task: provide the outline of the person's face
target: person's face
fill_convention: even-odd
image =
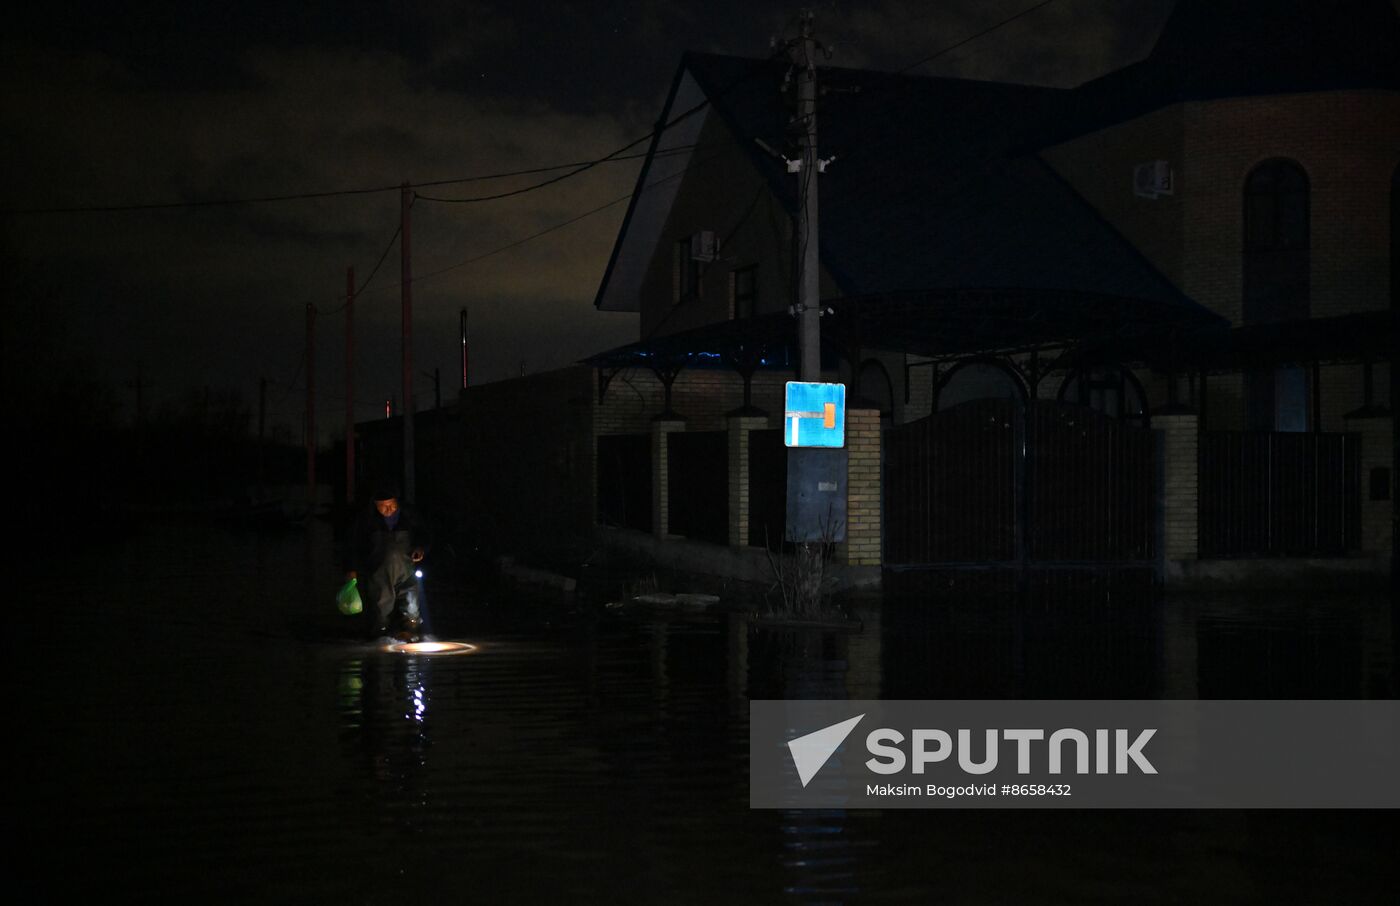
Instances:
[[[398,511],[399,507],[396,497],[383,500],[376,500],[374,503],[377,510],[382,517],[387,518],[391,517]]]

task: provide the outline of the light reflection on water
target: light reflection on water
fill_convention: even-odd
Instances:
[[[330,599],[337,581],[328,532],[316,525],[308,533],[256,536],[182,527],[75,561],[44,588],[54,604],[18,650],[19,739],[27,769],[7,811],[27,842],[18,864],[60,851],[82,872],[23,876],[48,898],[68,888],[104,891],[120,899],[327,900],[383,902],[595,900],[613,902],[838,902],[863,899],[1080,901],[1087,896],[1152,902],[1266,898],[1364,901],[1393,868],[1398,831],[1383,815],[1307,813],[752,811],[747,808],[748,698],[1099,697],[1358,697],[1394,694],[1388,613],[1381,600],[1351,597],[1145,599],[1094,592],[959,599],[929,592],[891,593],[858,635],[755,631],[739,618],[587,617],[503,594],[430,590],[438,635],[482,645],[472,658],[390,654],[345,639]]]

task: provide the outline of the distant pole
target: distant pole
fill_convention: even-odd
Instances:
[[[144,425],[146,419],[145,400],[144,392],[145,388],[144,375],[144,362],[138,359],[137,366],[137,374],[135,383],[137,419],[136,419],[138,430]]]
[[[815,41],[812,36],[813,14],[809,11],[803,11],[800,38],[793,48],[793,63],[797,73],[798,97],[797,113],[803,128],[801,167],[798,173],[800,206],[798,227],[799,247],[802,256],[798,298],[799,322],[800,378],[804,381],[820,381],[820,311],[818,213],[818,176],[820,165],[817,154]]]
[[[143,361],[138,359],[136,366],[136,376],[133,384],[129,385],[135,390],[136,398],[136,409],[133,430],[135,457],[138,464],[144,463],[144,439],[146,415],[145,410],[145,393],[144,366]]]
[[[402,312],[403,478],[402,498],[410,503],[415,501],[415,466],[414,411],[412,348],[411,247],[410,212],[413,194],[406,181],[401,188],[401,288]]]
[[[306,306],[306,373],[307,379],[305,429],[307,488],[307,502],[314,505],[316,480],[315,367],[314,340],[315,322],[315,308],[309,302]]]
[[[353,307],[355,292],[354,265],[347,267],[346,284],[345,329],[345,395],[346,399],[345,418],[345,501],[348,505],[355,500],[355,433],[354,410],[354,334]]]
[[[468,386],[469,381],[468,360],[468,338],[467,334],[468,320],[467,308],[460,308],[459,323],[461,350],[461,387],[464,391]]]
[[[267,387],[267,378],[261,377],[259,383],[258,448],[258,485],[260,489],[266,486],[265,459],[265,438]]]

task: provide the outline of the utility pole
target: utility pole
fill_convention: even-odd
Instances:
[[[352,504],[355,499],[355,432],[354,409],[354,335],[353,306],[355,295],[354,265],[347,267],[346,284],[345,327],[345,398],[345,504]]]
[[[144,364],[142,360],[138,360],[135,382],[133,386],[136,394],[136,424],[138,436],[145,422],[145,397]]]
[[[434,409],[441,409],[441,380],[440,367],[435,367],[434,372],[424,372],[422,376],[432,379],[434,383]]]
[[[144,441],[146,416],[145,405],[145,394],[144,363],[139,358],[136,363],[136,374],[134,382],[130,382],[127,386],[135,391],[136,399],[136,408],[133,426],[133,440],[135,460],[138,464],[144,463]]]
[[[404,484],[402,489],[403,499],[410,503],[415,502],[415,458],[412,342],[411,247],[410,212],[412,201],[412,190],[406,181],[401,188],[401,279],[402,325],[403,471]]]
[[[267,378],[261,377],[259,383],[258,448],[258,488],[260,495],[266,486],[265,459],[265,438],[267,387]]]
[[[468,339],[467,334],[468,316],[466,307],[460,308],[459,325],[461,348],[461,389],[465,390],[468,386]]]
[[[316,473],[315,381],[315,351],[314,342],[315,320],[315,308],[310,302],[306,306],[306,376],[307,382],[305,428],[307,490],[308,507],[314,507],[315,501]]]
[[[802,151],[799,171],[799,211],[798,234],[801,268],[798,299],[800,366],[801,381],[820,381],[820,320],[818,190],[818,174],[822,166],[817,157],[815,40],[812,35],[813,15],[810,10],[803,10],[800,37],[791,49],[798,90],[797,117],[802,129]]]

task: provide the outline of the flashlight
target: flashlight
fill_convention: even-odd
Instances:
[[[415,569],[415,578],[419,579],[423,579],[423,571],[420,569]]]

